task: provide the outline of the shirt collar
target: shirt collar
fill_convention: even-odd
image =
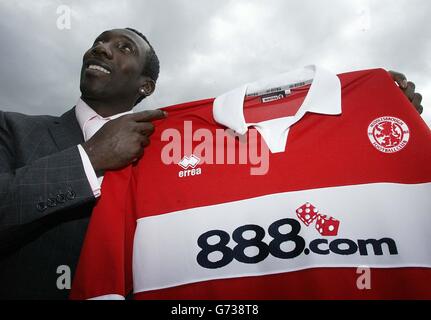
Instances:
[[[249,125],[245,121],[243,110],[244,99],[246,95],[255,92],[260,92],[279,87],[285,87],[291,84],[313,80],[307,95],[297,113],[303,115],[308,112],[331,115],[341,114],[341,84],[339,79],[336,75],[325,69],[314,65],[310,65],[305,67],[281,74],[255,82],[246,84],[240,87],[219,96],[214,100],[213,107],[213,116],[215,121],[233,130],[239,134],[246,134]]]
[[[82,130],[84,130],[84,125],[90,120],[94,118],[101,120],[107,121],[115,119],[123,115],[133,113],[133,110],[121,113],[108,117],[105,118],[96,113],[91,107],[90,108],[86,102],[85,102],[80,98],[79,98],[77,103],[76,104],[75,111],[77,119],[78,122],[81,129]]]

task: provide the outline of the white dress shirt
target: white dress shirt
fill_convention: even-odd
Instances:
[[[88,106],[82,99],[79,99],[76,105],[75,110],[77,120],[82,131],[84,137],[84,141],[88,141],[101,127],[109,121],[117,118],[123,115],[133,113],[133,110],[126,112],[117,114],[110,117],[105,118],[96,113],[93,109]],[[84,149],[80,144],[78,147],[81,157],[86,175],[95,197],[99,197],[101,193],[101,184],[104,176],[97,176],[88,156]]]

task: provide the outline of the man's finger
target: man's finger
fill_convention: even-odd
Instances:
[[[144,136],[141,141],[141,145],[143,148],[147,147],[150,143],[150,139],[146,136]]]
[[[136,124],[135,131],[145,135],[149,135],[153,134],[155,129],[154,125],[150,122],[137,122]]]
[[[422,115],[423,109],[423,107],[424,106],[420,105],[416,108],[420,115],[421,113]]]
[[[423,111],[423,107],[421,106],[422,96],[421,94],[417,93],[416,93],[413,98],[412,103],[416,109],[419,113],[420,115]]]
[[[145,122],[157,120],[166,118],[167,114],[167,113],[161,110],[147,110],[139,112],[133,114],[132,117],[135,121],[140,122]]]
[[[406,89],[408,84],[406,76],[404,74],[394,71],[389,71],[389,73],[394,81],[398,84],[401,88]]]
[[[415,106],[419,106],[421,103],[423,98],[421,94],[417,93],[416,92],[413,98],[412,102]]]
[[[407,87],[404,91],[405,94],[412,103],[415,93],[415,85],[414,83],[409,81]]]

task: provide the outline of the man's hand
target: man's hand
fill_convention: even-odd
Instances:
[[[161,110],[150,110],[122,116],[107,123],[90,139],[82,145],[88,156],[92,164],[95,171],[114,170],[126,166],[140,158],[144,152],[144,148],[149,145],[150,141],[149,137],[154,131],[154,126],[150,121],[161,119],[166,117],[166,113]]]
[[[421,104],[422,99],[422,95],[420,93],[416,93],[415,90],[415,84],[412,82],[407,80],[406,76],[404,74],[394,71],[389,71],[389,73],[393,79],[398,85],[402,91],[405,95],[410,101],[419,113],[420,115],[423,111],[423,108]]]

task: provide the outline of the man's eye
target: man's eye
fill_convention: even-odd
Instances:
[[[131,53],[132,51],[131,47],[128,45],[124,44],[120,44],[119,47],[122,50],[128,53]]]

